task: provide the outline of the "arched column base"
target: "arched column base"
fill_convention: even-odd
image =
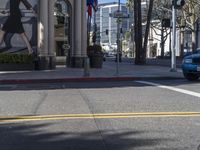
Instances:
[[[54,56],[38,56],[36,61],[35,62],[35,70],[51,70],[56,68],[56,57]]]
[[[84,58],[86,57],[71,57],[70,62],[70,66],[68,67],[77,68],[83,68],[84,66]]]

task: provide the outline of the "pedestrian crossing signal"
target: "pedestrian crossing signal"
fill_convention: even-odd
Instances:
[[[108,29],[106,29],[106,35],[110,34],[109,33]]]
[[[169,28],[170,28],[171,24],[171,23],[170,19],[165,18],[163,19],[162,20],[162,27]]]

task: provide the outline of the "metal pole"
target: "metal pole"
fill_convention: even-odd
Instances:
[[[174,6],[174,3],[172,6],[172,35],[171,50],[172,50],[171,57],[171,70],[169,71],[174,72],[178,71],[176,69],[176,10]]]
[[[116,60],[117,58],[116,62],[117,60],[116,70],[116,74],[118,77],[119,73],[119,58],[120,44],[120,40],[119,42],[120,38],[120,24],[119,20],[120,22],[120,18],[118,15],[117,22],[117,56]],[[120,0],[118,0],[118,12],[120,12]]]
[[[90,75],[90,67],[89,63],[90,65],[89,59],[90,58],[86,57],[84,59],[84,75],[82,76],[89,77]]]

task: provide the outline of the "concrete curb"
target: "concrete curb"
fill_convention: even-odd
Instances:
[[[30,84],[47,83],[56,83],[73,82],[93,82],[112,81],[126,81],[143,80],[169,80],[184,79],[181,77],[175,77],[165,76],[159,77],[161,76],[153,77],[136,77],[130,76],[132,77],[85,77],[67,78],[63,78],[45,79],[10,79],[0,80],[0,84]]]

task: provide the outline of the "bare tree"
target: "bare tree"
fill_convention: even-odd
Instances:
[[[146,59],[146,55],[147,49],[148,39],[150,27],[151,20],[153,7],[154,0],[150,0],[149,3],[149,7],[147,15],[147,20],[145,33],[144,38],[143,51],[144,59]]]
[[[141,0],[128,0],[128,6],[132,8],[134,11],[133,10],[134,21],[134,25],[135,39],[134,37],[136,51],[135,64],[145,64],[146,62],[146,52],[149,32],[151,17],[153,6],[153,1],[155,0],[149,0],[145,1],[149,4],[148,10],[148,14],[146,14],[147,18],[146,16],[147,19],[145,23],[146,23],[146,27],[144,37],[143,39],[143,35],[142,30],[143,32],[142,25],[142,21],[144,21],[142,17],[141,6]]]
[[[199,0],[186,0],[186,4],[184,6],[182,10],[183,18],[184,19],[186,23],[186,27],[191,30],[192,34],[192,50],[194,54],[197,45],[196,42],[197,30],[197,26],[200,16],[200,5]]]
[[[170,34],[170,30],[165,27],[163,27],[163,23],[162,25],[164,19],[170,19],[171,17],[171,5],[172,5],[171,1],[167,0],[154,0],[153,8],[152,17],[154,20],[158,20],[158,21],[151,24],[152,28],[156,34],[160,36],[161,38],[161,43],[160,41],[161,47],[161,58],[165,57],[164,56],[164,52],[165,52],[164,46],[169,34]],[[157,33],[157,30],[160,30],[161,32],[162,33]]]

